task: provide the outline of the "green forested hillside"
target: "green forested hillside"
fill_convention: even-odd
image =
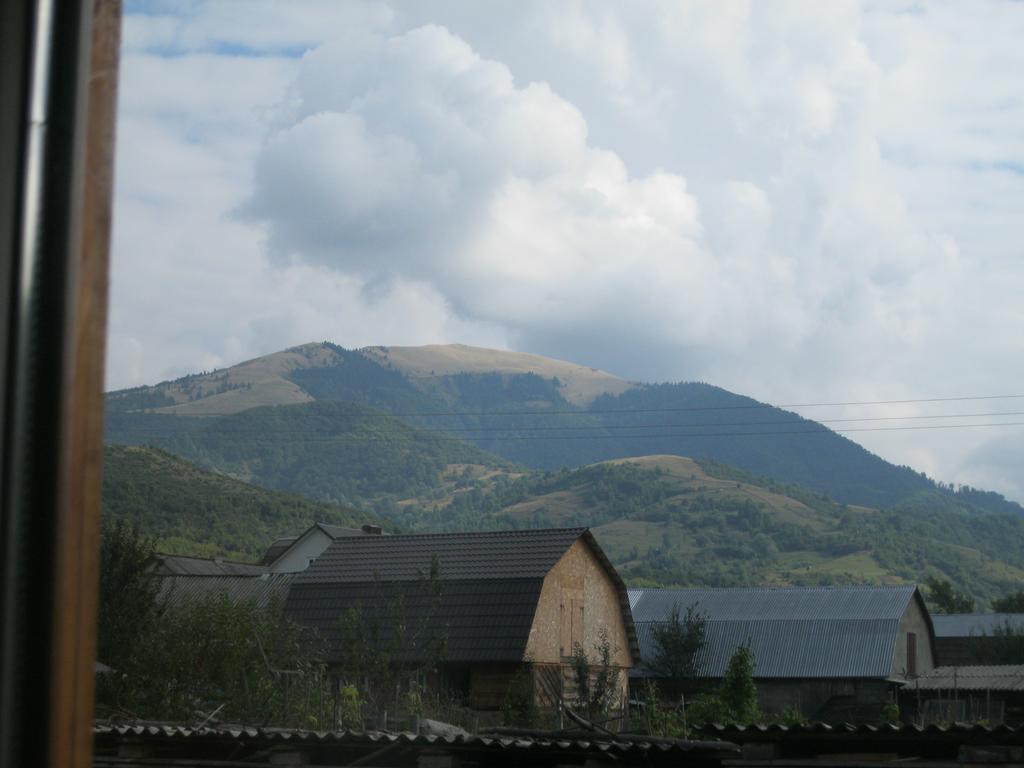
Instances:
[[[369,407],[347,403],[323,401],[297,405],[262,407],[227,416],[214,422],[156,440],[158,445],[211,469],[269,488],[294,492],[325,501],[352,504],[383,497],[401,498],[434,491],[450,464],[473,464],[496,467],[510,464],[450,435],[418,429]]]
[[[298,534],[315,522],[357,527],[365,523],[382,524],[376,516],[350,508],[315,501],[295,495],[267,490],[200,469],[193,464],[160,450],[147,447],[107,445],[104,454],[103,513],[105,521],[124,520],[137,524],[142,532],[157,539],[159,549],[166,552],[221,557],[251,561],[260,558],[273,538]]]
[[[437,498],[416,499],[387,512],[401,526],[419,531],[581,525],[592,526],[602,545],[628,582],[693,585],[805,584],[921,582],[932,576],[946,578],[981,601],[1016,589],[1024,576],[1024,517],[1013,513],[986,512],[941,492],[926,492],[894,508],[880,510],[842,505],[817,492],[756,477],[715,462],[696,462],[676,456],[651,456],[554,473],[463,475],[457,488]]]

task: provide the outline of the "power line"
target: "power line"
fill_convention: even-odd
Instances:
[[[564,431],[640,429],[657,429],[703,427],[742,427],[766,425],[778,425],[785,422],[777,419],[769,421],[731,422],[700,422],[676,424],[601,425],[575,426],[470,427],[432,428],[421,428],[425,432],[461,432]],[[1024,416],[1024,411],[974,413],[872,417],[806,420],[817,424],[863,422],[990,417]],[[834,432],[843,430],[828,430]]]
[[[865,401],[768,404],[760,403],[746,405],[621,409],[561,410],[477,411],[393,411],[390,415],[399,416],[445,417],[464,416],[560,415],[619,414],[685,412],[766,409],[856,406],[909,404],[1014,399],[1024,399],[1024,394],[965,396],[933,398]]]
[[[563,431],[567,432],[642,429],[672,429],[702,427],[729,427],[780,426],[786,424],[787,420],[774,419],[765,421],[703,422],[656,424],[561,426],[459,427],[419,427],[403,423],[403,425],[420,432],[431,433],[490,433]],[[800,424],[806,423],[811,426],[819,424],[966,418],[1024,416],[1024,411],[992,412],[845,418],[812,420],[801,418]],[[251,428],[241,429],[224,428],[220,434],[242,435],[249,434],[267,434],[266,430]],[[140,425],[132,431],[162,435],[167,433],[155,426],[145,427]],[[305,430],[291,429],[287,430],[274,430],[272,434],[279,435],[285,431],[305,435]],[[851,429],[825,430],[831,432],[858,431]],[[650,437],[667,437],[670,435],[646,435]]]
[[[514,435],[492,438],[496,442],[522,441],[569,440],[702,438],[733,437],[757,437],[791,435],[796,436],[805,436],[870,432],[906,431],[1024,426],[1024,421],[975,424],[951,424],[884,427],[867,427],[832,430],[826,428],[816,429],[734,432],[705,432],[652,435],[648,434],[634,435]],[[302,433],[294,431],[292,438],[297,441],[315,444],[330,444],[393,441],[395,436],[378,434],[313,437],[302,437]],[[246,434],[269,438],[278,442],[282,434],[249,430],[233,432],[229,430],[221,434],[242,435]],[[438,436],[431,439],[458,442],[466,442],[457,436]],[[429,430],[433,432],[444,432],[447,430]],[[512,427],[507,431],[516,431]],[[428,430],[419,430],[420,434]]]

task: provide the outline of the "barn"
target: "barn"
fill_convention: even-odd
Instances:
[[[684,693],[691,695],[715,689],[725,672],[729,659],[740,645],[749,645],[755,659],[755,675],[761,709],[770,714],[796,709],[808,719],[832,721],[877,721],[884,703],[894,700],[898,688],[934,666],[934,631],[922,597],[916,586],[853,586],[829,587],[635,589],[628,591],[641,650],[641,662],[630,675],[635,688],[659,675],[651,669],[657,651],[653,628],[668,620],[675,606],[683,613],[691,606],[705,617],[705,642],[697,655],[693,679],[684,683]]]
[[[626,692],[627,673],[639,653],[625,586],[590,532],[584,528],[557,529],[408,535],[339,537],[292,583],[284,608],[295,621],[315,627],[327,642],[333,664],[345,662],[346,621],[374,627],[379,644],[394,648],[394,660],[414,669],[435,654],[437,663],[429,685],[449,692],[472,710],[499,712],[513,683],[526,674],[539,707],[551,707],[560,698],[571,697],[570,659],[576,645],[593,657],[603,638],[608,640],[610,659],[622,695]]]

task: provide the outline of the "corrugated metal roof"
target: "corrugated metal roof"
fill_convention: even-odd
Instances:
[[[721,678],[733,653],[742,645],[749,645],[755,658],[755,677],[762,678],[889,678],[899,623],[915,593],[915,587],[766,588],[629,590],[642,660],[651,660],[655,653],[653,627],[668,618],[675,604],[683,611],[692,604],[706,616],[705,642],[696,660],[698,678]],[[630,674],[641,677],[647,674],[642,665]]]
[[[458,580],[543,578],[570,546],[586,532],[583,528],[487,532],[339,537],[297,579],[298,584],[416,580],[429,574],[433,556],[438,556],[442,577],[445,581]]]
[[[1024,665],[977,665],[975,666],[946,666],[934,668],[907,685],[909,690],[934,690],[985,690],[1024,691]]]
[[[233,602],[253,602],[260,608],[268,608],[274,601],[283,606],[292,582],[296,574],[263,574],[259,576],[169,576],[162,578],[157,600],[173,605],[178,605],[223,594]]]
[[[235,576],[257,576],[268,572],[266,567],[256,564],[236,562],[218,559],[212,559],[157,553],[153,573],[160,575]]]
[[[460,735],[454,736],[418,735],[407,732],[319,731],[279,728],[262,728],[241,726],[193,727],[164,724],[134,725],[97,723],[92,730],[98,744],[121,738],[131,739],[133,743],[148,739],[161,742],[183,740],[223,744],[225,740],[239,741],[262,748],[272,744],[311,745],[365,745],[375,749],[397,742],[413,747],[441,749],[448,747],[474,748],[478,751],[500,753],[522,753],[522,759],[529,760],[532,753],[553,753],[590,752],[612,760],[623,759],[629,764],[652,758],[735,757],[739,750],[735,745],[725,741],[693,741],[637,736],[571,735],[554,732],[546,736],[502,735]]]
[[[630,603],[635,621],[662,621],[668,618],[675,604],[683,612],[692,605],[709,618],[725,620],[787,619],[824,620],[871,619],[900,619],[917,589],[912,585],[899,586],[787,587],[640,589],[630,589]]]
[[[1017,630],[1024,630],[1024,614],[1002,613],[971,613],[967,614],[932,614],[932,620],[934,625],[936,637],[965,637],[992,634],[994,630],[1003,628],[1008,625]]]

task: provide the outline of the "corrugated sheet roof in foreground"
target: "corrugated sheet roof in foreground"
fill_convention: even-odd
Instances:
[[[415,580],[429,575],[433,555],[438,556],[442,580],[543,578],[573,543],[583,535],[585,528],[568,528],[489,532],[339,537],[298,577],[297,584]]]
[[[892,658],[900,621],[914,595],[915,587],[772,588],[631,590],[630,601],[633,607],[642,659],[651,659],[655,653],[653,626],[665,620],[676,603],[683,610],[692,605],[706,615],[705,642],[696,660],[698,677],[717,678],[723,677],[729,660],[738,647],[749,644],[755,659],[755,676],[761,678],[887,678],[891,673]],[[633,676],[644,676],[643,668],[634,668]]]
[[[994,630],[1003,628],[1008,625],[1018,630],[1024,630],[1024,614],[1002,613],[972,613],[968,614],[932,614],[932,620],[934,625],[936,637],[966,637],[992,634]]]
[[[907,685],[909,690],[983,690],[1024,691],[1024,665],[977,665],[975,666],[946,666],[934,668]]]
[[[194,727],[164,724],[119,724],[97,723],[92,730],[97,742],[111,738],[121,738],[201,741],[205,739],[221,741],[230,739],[265,744],[357,745],[384,746],[398,741],[413,747],[459,747],[518,753],[528,761],[531,752],[551,751],[572,752],[582,751],[608,755],[612,758],[632,758],[631,763],[646,756],[665,755],[679,759],[703,754],[710,757],[735,757],[739,750],[735,745],[726,741],[692,741],[638,737],[628,740],[596,734],[585,737],[552,733],[548,736],[466,735],[449,736],[419,735],[408,732],[313,731],[293,729],[248,727],[244,726]]]

